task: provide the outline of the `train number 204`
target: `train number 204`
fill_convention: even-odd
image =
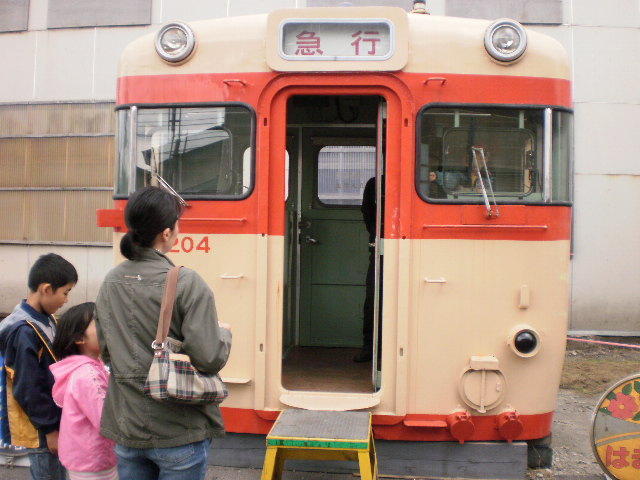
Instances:
[[[173,247],[170,251],[170,253],[189,253],[198,252],[209,253],[212,249],[210,246],[209,236],[205,236],[199,239],[188,236],[182,236],[175,240]]]

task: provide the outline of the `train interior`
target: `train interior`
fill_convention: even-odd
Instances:
[[[289,390],[362,393],[373,393],[380,387],[380,355],[363,348],[363,329],[365,296],[370,295],[368,306],[372,307],[376,295],[381,300],[380,284],[381,258],[375,248],[370,247],[370,237],[362,214],[363,192],[368,181],[373,189],[366,202],[370,229],[381,231],[382,195],[377,196],[375,182],[381,182],[383,165],[381,142],[384,137],[384,100],[377,96],[313,96],[292,96],[287,105],[287,168],[284,313],[283,324],[282,386]],[[367,282],[370,263],[373,269]],[[371,322],[378,324],[371,313]]]

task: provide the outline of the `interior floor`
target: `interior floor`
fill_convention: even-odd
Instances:
[[[359,363],[353,362],[353,357],[361,350],[356,348],[297,347],[293,347],[283,361],[282,380],[283,387],[290,390],[362,393],[374,393],[371,378],[371,362]]]

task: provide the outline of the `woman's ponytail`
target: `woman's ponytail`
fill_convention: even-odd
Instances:
[[[132,232],[128,231],[122,238],[120,242],[120,251],[122,255],[126,258],[130,260],[137,260],[139,256],[139,250],[133,241],[133,237]]]

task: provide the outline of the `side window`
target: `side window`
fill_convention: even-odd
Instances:
[[[485,194],[495,197],[496,201],[519,203],[543,202],[543,111],[538,109],[479,108],[427,108],[420,116],[418,181],[419,193],[427,198],[466,203],[481,203]]]
[[[325,146],[320,151],[318,157],[317,188],[318,198],[323,204],[333,206],[361,206],[364,188],[368,180],[375,176],[376,150],[374,146]]]

